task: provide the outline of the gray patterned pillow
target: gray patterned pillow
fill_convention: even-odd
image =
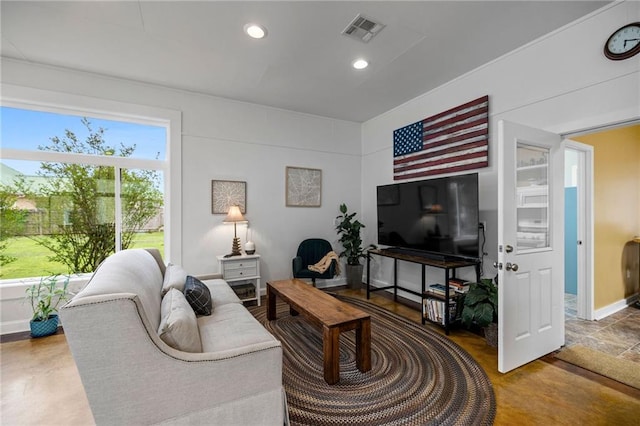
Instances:
[[[210,291],[207,286],[195,277],[188,275],[186,281],[184,288],[184,294],[186,299],[197,315],[203,315],[207,316],[212,314],[213,309],[213,305]]]

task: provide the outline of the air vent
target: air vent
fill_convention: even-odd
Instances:
[[[374,21],[364,15],[358,14],[346,28],[342,32],[342,34],[363,42],[366,43],[368,42],[385,27],[385,25]]]

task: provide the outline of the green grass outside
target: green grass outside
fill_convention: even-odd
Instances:
[[[17,260],[7,265],[0,266],[0,280],[52,275],[53,274],[65,274],[68,272],[66,266],[57,262],[53,262],[48,259],[53,254],[47,249],[39,245],[33,240],[26,237],[17,237],[9,240],[7,246],[6,255],[17,258]],[[158,248],[164,257],[164,232],[153,232],[151,233],[141,233],[137,234],[130,248]]]

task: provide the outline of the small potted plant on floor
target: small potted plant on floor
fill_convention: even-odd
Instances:
[[[367,250],[377,247],[372,244],[363,249],[360,230],[366,226],[355,219],[356,213],[347,213],[348,209],[346,204],[341,204],[339,208],[342,215],[335,217],[341,221],[336,227],[337,234],[340,235],[339,241],[343,246],[344,250],[339,255],[339,257],[346,257],[347,261],[346,269],[347,277],[347,283],[349,288],[356,289],[360,288],[362,283],[363,266],[360,262],[360,258],[367,258]]]
[[[498,311],[498,288],[492,279],[481,279],[480,282],[470,284],[469,291],[465,294],[464,305],[462,312],[462,322],[469,328],[473,323],[483,328],[487,342],[490,346],[497,347],[497,343],[498,335],[497,331]]]
[[[39,282],[32,285],[26,290],[26,300],[30,303],[33,314],[30,324],[31,334],[32,337],[43,337],[53,334],[57,331],[58,323],[57,309],[64,301],[68,300],[69,294],[68,288],[69,280],[68,276],[62,279],[59,274],[47,277],[42,277]],[[59,286],[59,281],[63,282]]]

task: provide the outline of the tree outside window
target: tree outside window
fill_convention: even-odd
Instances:
[[[162,240],[163,224],[163,171],[144,168],[126,168],[119,165],[103,165],[95,161],[78,162],[78,160],[61,162],[46,161],[39,164],[39,170],[31,177],[20,176],[14,179],[10,186],[4,185],[0,205],[3,222],[12,219],[12,231],[0,232],[0,261],[3,267],[16,257],[10,254],[11,240],[28,239],[42,250],[46,250],[48,259],[51,263],[64,266],[66,273],[90,273],[108,256],[116,251],[134,247],[137,240],[144,239],[144,233],[156,232],[155,247]],[[81,121],[88,135],[83,138],[77,137],[76,132],[66,129],[63,136],[52,136],[47,145],[38,145],[38,150],[51,152],[106,157],[129,158],[136,152],[136,145],[114,144],[107,142],[104,127],[94,129],[89,119],[83,117]],[[52,271],[33,271],[32,276],[56,272]]]

